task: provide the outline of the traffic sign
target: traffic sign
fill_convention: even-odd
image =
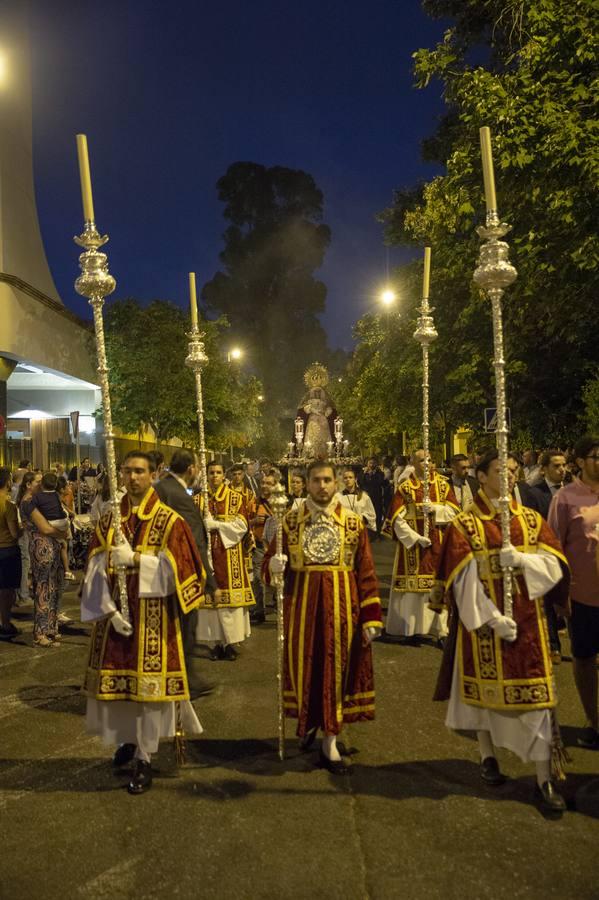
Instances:
[[[497,407],[484,408],[484,428],[486,432],[496,432],[497,428]],[[506,419],[508,432],[511,431],[511,410],[508,406],[506,409]]]

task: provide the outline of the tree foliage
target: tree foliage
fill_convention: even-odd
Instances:
[[[278,166],[270,168],[251,162],[236,162],[217,183],[219,198],[224,204],[224,215],[229,224],[224,234],[224,248],[220,255],[223,268],[204,287],[202,295],[210,310],[225,314],[231,325],[231,339],[244,347],[247,362],[263,384],[270,444],[279,447],[284,433],[279,431],[279,418],[292,416],[303,391],[302,376],[308,365],[316,360],[327,361],[326,335],[317,316],[325,310],[326,286],[313,275],[322,264],[330,239],[330,228],[321,222],[323,197],[311,176],[304,172]]]
[[[494,406],[490,304],[470,282],[478,257],[477,225],[482,221],[484,209],[478,129],[485,124],[491,126],[500,215],[514,227],[508,238],[511,258],[519,277],[504,295],[504,315],[508,392],[515,432],[531,435],[536,444],[567,443],[579,432],[583,409],[582,388],[594,372],[599,350],[595,308],[599,263],[599,240],[596,233],[597,186],[599,182],[599,122],[597,118],[599,41],[593,4],[578,0],[566,4],[559,0],[423,0],[429,14],[453,19],[453,24],[437,47],[414,53],[416,85],[423,89],[435,78],[443,83],[448,114],[422,149],[426,158],[444,164],[445,173],[420,186],[395,192],[394,205],[382,214],[389,243],[433,246],[431,292],[439,338],[431,350],[431,406],[451,429],[463,424],[480,426],[483,406]],[[414,323],[420,265],[412,263],[399,277],[408,287],[403,314]],[[390,394],[377,411],[380,418],[398,413]],[[398,378],[404,362],[397,359]],[[419,377],[414,369],[414,391]]]
[[[192,370],[186,366],[189,320],[181,309],[168,301],[157,300],[144,307],[131,298],[111,303],[105,314],[105,326],[113,418],[116,425],[130,433],[148,425],[152,427],[159,442],[177,437],[189,446],[196,446],[198,441],[195,382]],[[243,379],[223,358],[223,334],[228,326],[225,319],[202,323],[206,351],[209,361],[203,372],[203,392],[207,443],[214,449],[222,449],[231,444],[242,447],[252,443],[259,435],[259,384],[255,378]]]

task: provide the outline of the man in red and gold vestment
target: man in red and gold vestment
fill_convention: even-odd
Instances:
[[[160,501],[152,486],[154,468],[150,455],[134,450],[126,456],[122,468],[126,493],[121,502],[122,525],[125,542],[115,546],[111,512],[102,518],[91,541],[88,562],[82,588],[82,622],[93,622],[90,651],[84,686],[87,696],[87,728],[108,743],[119,745],[113,760],[119,768],[134,760],[133,774],[127,790],[133,794],[144,793],[152,784],[150,756],[157,751],[160,737],[174,736],[176,729],[175,703],[179,703],[182,725],[188,733],[201,733],[202,729],[191,703],[185,664],[179,612],[188,613],[199,605],[203,597],[205,574],[197,548],[189,527],[179,515]],[[125,566],[130,623],[126,622],[118,608],[118,588],[114,571],[117,566]]]
[[[424,536],[423,498],[424,494],[424,449],[414,451],[411,460],[414,470],[410,476],[398,485],[381,532],[384,536],[396,540],[397,544],[385,629],[388,634],[410,638],[430,635],[438,639],[444,638],[447,633],[447,612],[435,613],[428,606],[429,595],[434,585],[434,573],[441,546],[443,530],[460,510],[452,487],[445,478],[430,468],[429,481],[430,506],[428,538]]]
[[[446,531],[437,574],[450,610],[450,636],[446,645],[435,700],[450,700],[445,724],[451,729],[476,731],[480,749],[482,781],[497,786],[505,781],[495,757],[495,746],[511,749],[525,762],[535,761],[537,777],[537,794],[545,810],[560,814],[566,806],[552,779],[551,762],[559,764],[561,745],[554,709],[557,703],[543,603],[544,594],[559,584],[567,603],[568,568],[557,537],[538,513],[511,500],[511,546],[503,550],[498,505],[500,478],[497,451],[491,451],[480,460],[476,470],[481,487],[470,508],[457,516]],[[504,615],[502,566],[514,567],[513,617]],[[512,469],[507,469],[511,492],[516,479]]]
[[[224,484],[224,470],[221,463],[211,461],[207,468],[209,495],[208,511],[204,513],[203,497],[200,493],[194,498],[204,516],[205,527],[210,534],[213,568],[220,595],[212,607],[205,605],[199,609],[196,641],[211,645],[211,659],[237,660],[238,653],[236,646],[251,634],[248,610],[255,603],[245,558],[244,539],[248,531],[248,513],[243,495]]]
[[[371,642],[381,628],[381,610],[377,580],[366,529],[361,517],[347,509],[335,498],[336,480],[333,466],[316,460],[308,468],[307,481],[308,496],[304,504],[286,514],[283,525],[283,555],[275,555],[276,538],[272,541],[264,559],[263,574],[268,581],[273,574],[285,573],[284,614],[285,650],[284,699],[286,716],[298,719],[297,734],[308,747],[319,729],[324,733],[320,755],[321,765],[337,775],[347,770],[336,743],[343,724],[374,719],[375,702]]]

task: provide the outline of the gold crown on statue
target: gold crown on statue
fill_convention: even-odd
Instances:
[[[307,369],[304,375],[305,384],[310,388],[323,388],[328,384],[329,380],[328,372],[325,366],[317,362],[316,362]]]

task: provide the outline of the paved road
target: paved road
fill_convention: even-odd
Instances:
[[[568,662],[557,671],[562,700],[560,714],[573,759],[565,789],[570,809],[560,821],[546,821],[532,802],[532,773],[509,753],[499,754],[510,779],[501,789],[487,789],[479,782],[476,746],[473,739],[448,733],[443,725],[444,706],[429,701],[441,654],[433,646],[412,647],[376,643],[377,721],[346,729],[345,744],[354,749],[352,774],[338,779],[315,767],[316,754],[300,754],[295,739],[288,740],[288,758],[281,764],[276,757],[275,658],[274,622],[256,629],[238,662],[202,663],[204,671],[219,682],[216,692],[196,704],[206,733],[189,745],[186,767],[176,770],[172,745],[164,745],[155,760],[157,775],[151,792],[131,798],[124,789],[125,779],[112,773],[106,749],[83,729],[85,701],[79,691],[87,647],[87,630],[73,629],[58,650],[32,648],[30,618],[22,617],[23,635],[11,645],[0,645],[0,671],[3,687],[0,708],[0,804],[2,827],[0,897],[15,900],[26,898],[110,900],[149,898],[345,898],[493,898],[599,898],[599,755],[574,747],[581,719]],[[389,545],[374,545],[381,581],[388,585],[391,558]],[[73,592],[64,599],[67,612],[77,611]]]

